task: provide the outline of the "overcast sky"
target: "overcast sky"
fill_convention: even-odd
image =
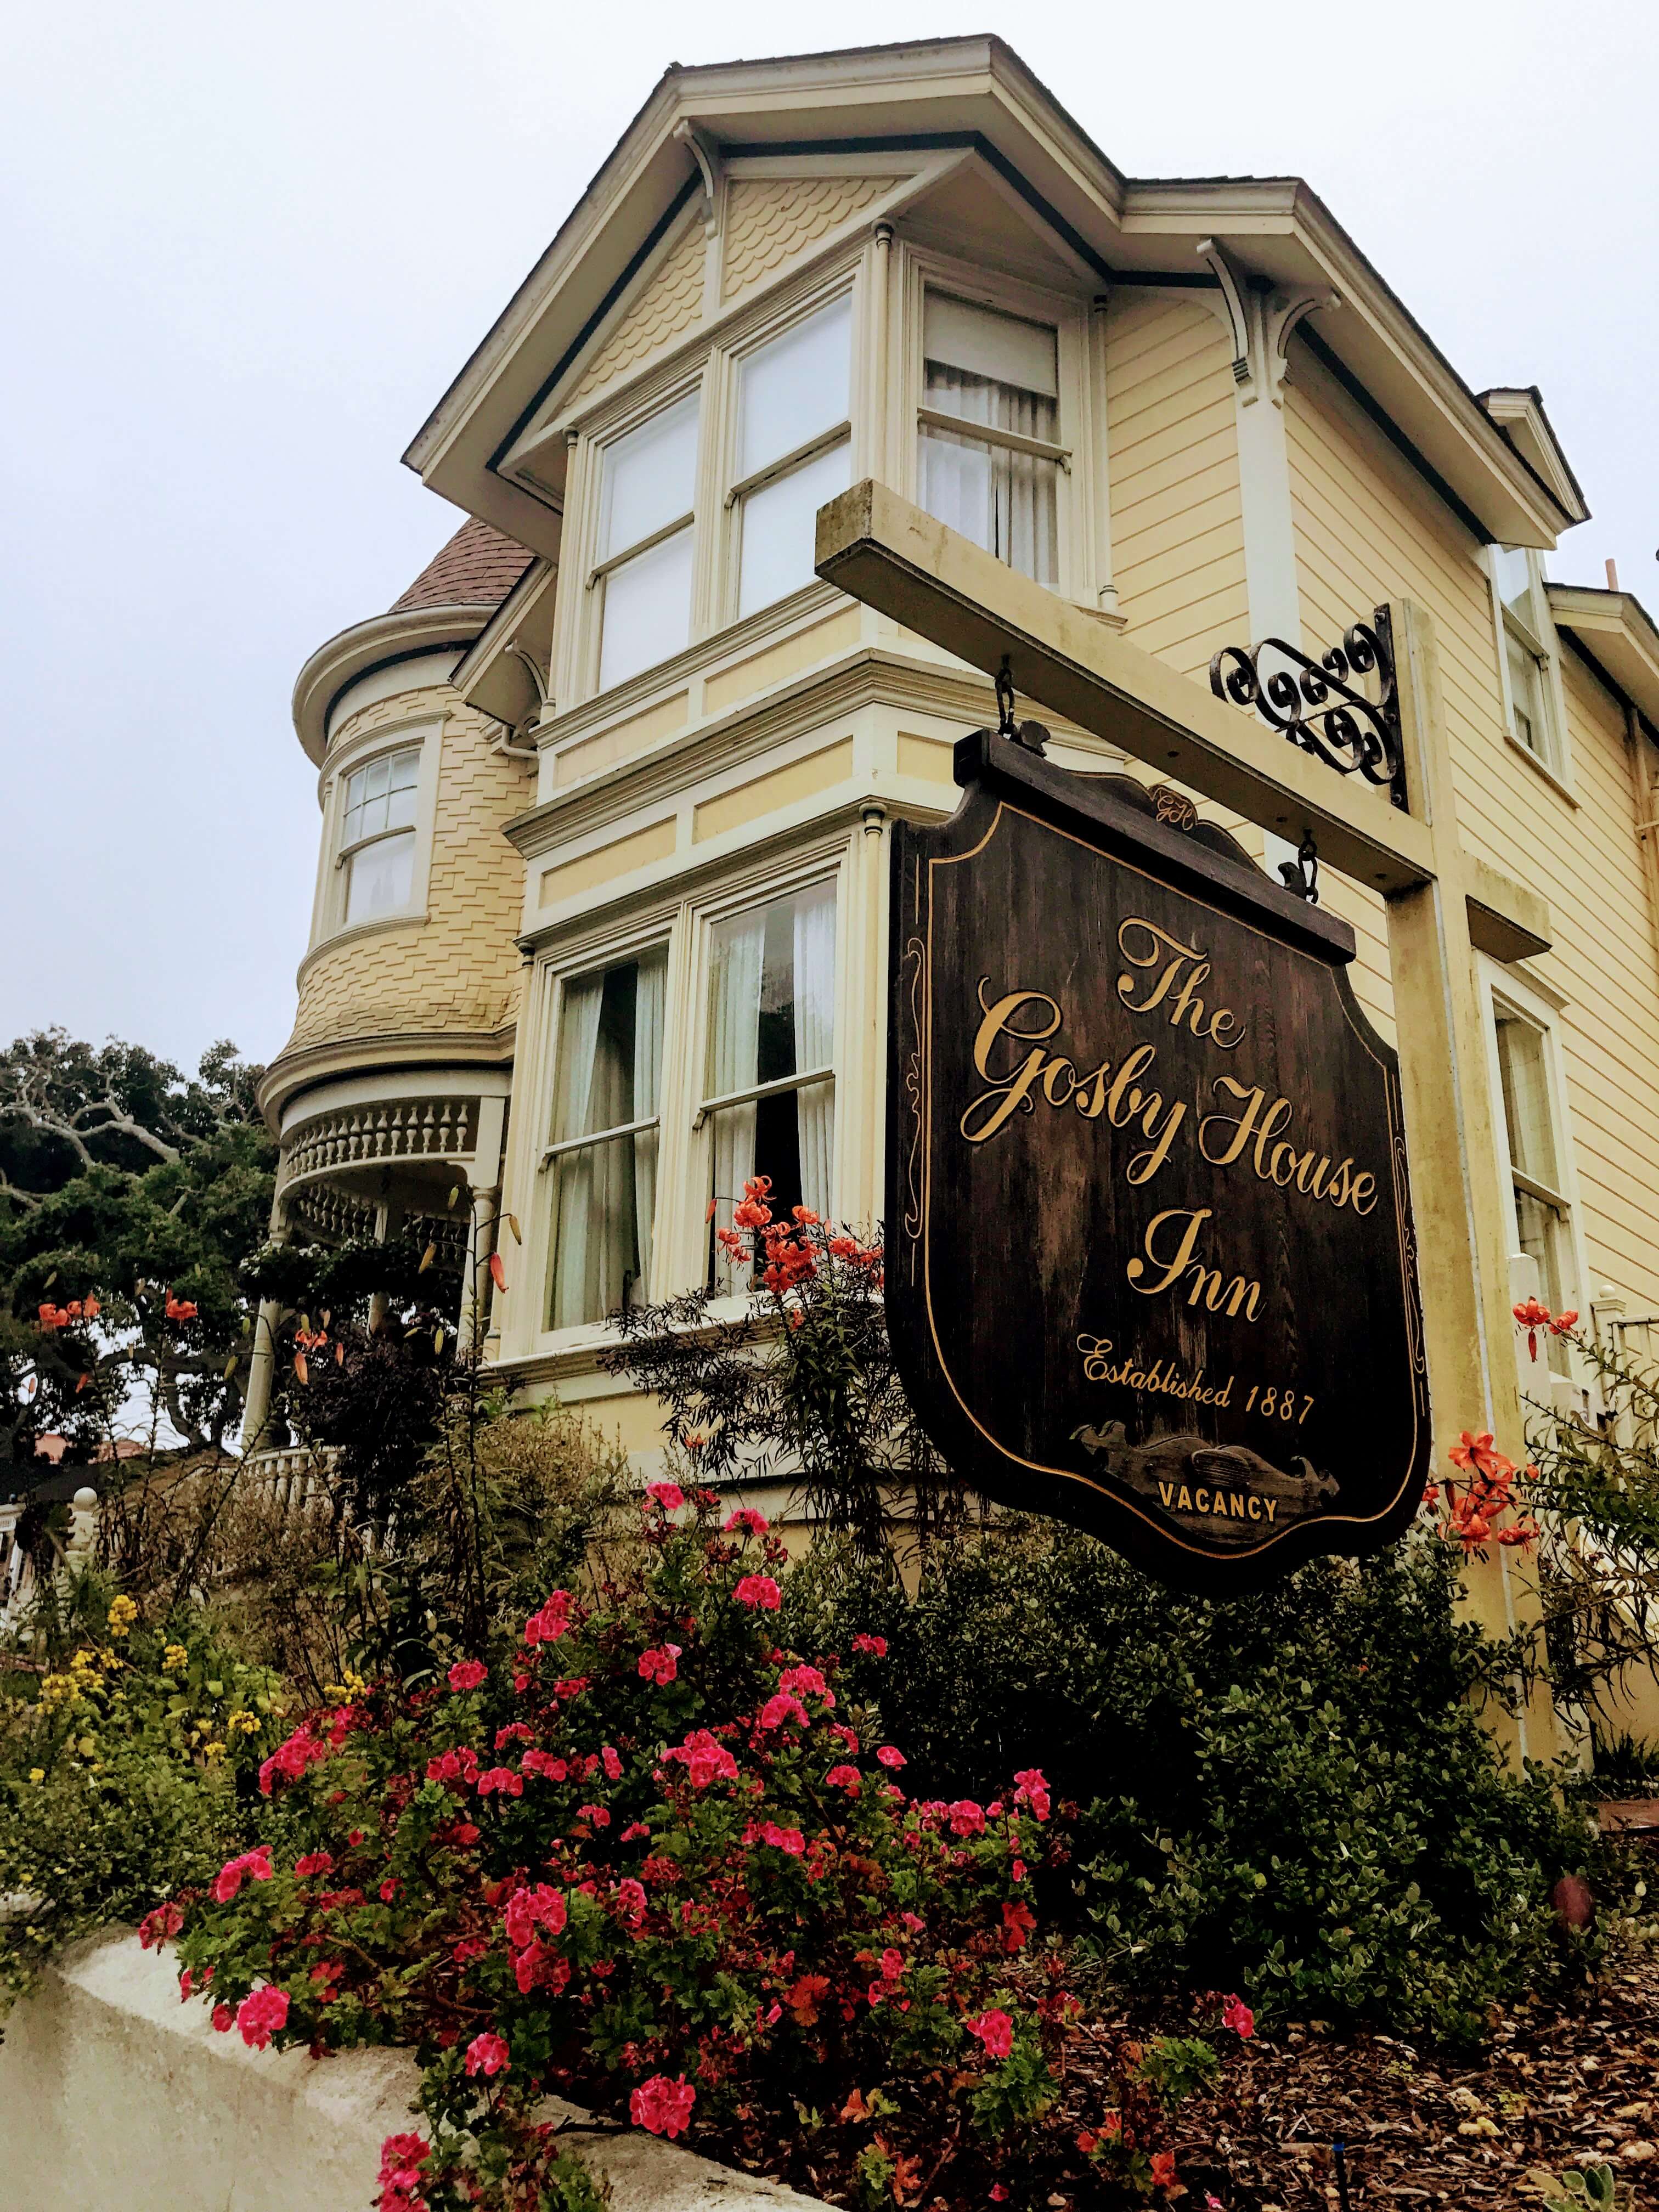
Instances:
[[[566,6],[511,0],[62,0],[10,17],[0,86],[0,222],[3,244],[0,434],[5,641],[0,1041],[39,1024],[136,1039],[189,1064],[222,1035],[265,1060],[287,1036],[317,860],[314,781],[288,719],[293,677],[317,643],[392,600],[460,519],[399,465],[398,455],[666,66],[948,33],[1000,29],[1120,167],[1133,175],[1304,175],[1474,386],[1537,382],[1595,518],[1565,540],[1552,573],[1597,584],[1612,554],[1624,584],[1659,611],[1659,208],[1652,94],[1659,44],[1652,0],[1613,0],[1594,10],[1532,0],[1398,0],[1389,9],[1205,0],[1134,9],[1028,0],[1001,15],[895,0],[809,12],[757,4]]]

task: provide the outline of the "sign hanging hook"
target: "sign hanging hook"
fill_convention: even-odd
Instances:
[[[1287,890],[1312,905],[1319,904],[1317,847],[1310,830],[1305,830],[1295,861],[1282,862],[1278,869]]]
[[[1034,720],[1017,721],[1014,712],[1015,690],[1011,672],[1010,658],[1006,653],[994,680],[999,717],[996,734],[1010,740],[1042,757],[1050,734],[1046,726]]]

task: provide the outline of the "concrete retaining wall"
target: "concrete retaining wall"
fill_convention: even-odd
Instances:
[[[144,1953],[129,1930],[113,1930],[74,1949],[51,1970],[40,1993],[14,2011],[0,2049],[0,2208],[13,2212],[365,2212],[374,2203],[380,2143],[386,2134],[409,2127],[418,2069],[407,2052],[367,2050],[313,2062],[301,2051],[258,2053],[213,2030],[204,2006],[180,2003],[171,1954]],[[611,2184],[616,2212],[824,2212],[817,2201],[717,2165],[635,2130],[578,2136],[574,2148]]]

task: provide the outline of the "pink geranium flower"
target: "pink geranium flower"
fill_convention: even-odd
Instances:
[[[1254,2012],[1236,1995],[1230,1995],[1224,2001],[1221,2016],[1222,2025],[1234,2031],[1243,2040],[1253,2036],[1255,2030]]]
[[[635,2124],[657,2135],[675,2138],[686,2130],[696,2100],[696,2089],[682,2076],[672,2080],[658,2074],[634,2089],[630,2097],[630,2113]]]
[[[1011,2053],[1012,2043],[1012,2022],[1009,2014],[1000,2009],[992,2008],[965,2022],[967,2032],[980,2040],[988,2056],[996,2058],[1006,2057]]]
[[[779,1585],[770,1575],[745,1575],[738,1581],[733,1592],[734,1601],[745,1607],[775,1611],[781,1607],[781,1592]]]
[[[757,1537],[767,1533],[769,1524],[764,1516],[754,1509],[744,1508],[734,1510],[723,1523],[724,1533],[732,1533],[741,1530]]]
[[[667,1513],[678,1510],[684,1504],[684,1495],[679,1486],[670,1480],[659,1480],[647,1485],[646,1496]]]
[[[974,1801],[963,1799],[951,1802],[946,1809],[950,1825],[953,1832],[959,1837],[984,1833],[986,1823],[984,1809]]]
[[[215,1880],[213,1892],[216,1900],[222,1905],[231,1903],[239,1893],[245,1878],[267,1882],[273,1878],[270,1848],[260,1846],[227,1862]]]
[[[485,2033],[475,2037],[467,2047],[464,2069],[470,2077],[482,2074],[490,2077],[510,2068],[510,2056],[508,2045],[501,2037],[493,2033]]]
[[[893,1746],[883,1746],[878,1749],[875,1755],[879,1764],[890,1770],[896,1771],[903,1767],[908,1764],[905,1755]]]
[[[1041,1771],[1034,1768],[1018,1772],[1015,1776],[1017,1802],[1027,1805],[1039,1822],[1046,1821],[1049,1816],[1051,1802],[1049,1788]]]
[[[763,1708],[759,1718],[760,1726],[768,1730],[780,1728],[789,1719],[793,1718],[804,1728],[809,1725],[809,1717],[799,1698],[787,1690],[781,1690],[769,1698]]]
[[[283,1990],[267,1985],[254,1990],[244,1999],[236,2012],[235,2023],[246,2046],[260,2051],[269,2047],[273,2032],[280,2031],[286,2024],[289,2008],[289,1997]]]
[[[663,1753],[664,1761],[684,1764],[694,1788],[702,1790],[717,1779],[736,1781],[738,1771],[734,1756],[704,1728],[690,1733],[683,1744]]]
[[[659,1649],[647,1650],[641,1655],[637,1666],[637,1673],[641,1678],[664,1686],[675,1680],[678,1670],[677,1663],[682,1647],[668,1643]]]
[[[878,1657],[885,1657],[888,1649],[887,1639],[878,1635],[860,1632],[852,1638],[852,1648],[854,1651]]]
[[[857,1769],[848,1764],[840,1764],[831,1768],[825,1776],[826,1786],[845,1790],[850,1796],[856,1796],[860,1793],[861,1778]]]
[[[483,1663],[475,1659],[458,1661],[449,1670],[447,1678],[451,1688],[458,1692],[465,1692],[480,1686],[487,1678],[487,1669]]]
[[[504,1929],[514,1948],[520,1948],[531,1942],[538,1926],[556,1936],[566,1926],[568,1911],[563,1894],[544,1883],[516,1892],[508,1903],[504,1914]]]
[[[138,1929],[142,1948],[158,1948],[178,1932],[183,1924],[184,1912],[176,1903],[169,1901],[154,1910],[141,1920]]]

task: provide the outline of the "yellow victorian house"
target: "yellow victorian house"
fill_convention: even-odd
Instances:
[[[1550,577],[1553,547],[1589,510],[1534,387],[1472,392],[1316,195],[1298,179],[1128,179],[1001,41],[978,37],[709,68],[671,68],[411,445],[405,460],[468,520],[394,606],[323,645],[300,672],[294,720],[319,778],[322,849],[294,1033],[265,1076],[264,1107],[283,1144],[277,1233],[327,1238],[429,1222],[482,1261],[504,1212],[523,1229],[486,1311],[469,1312],[490,1359],[531,1389],[591,1404],[643,1451],[656,1436],[651,1412],[598,1365],[615,1308],[709,1280],[738,1297],[715,1238],[748,1175],[769,1173],[779,1197],[862,1225],[881,1211],[889,825],[952,811],[951,744],[994,714],[984,676],[814,577],[815,511],[854,480],[872,477],[1205,688],[1218,650],[1278,637],[1317,657],[1391,598],[1426,609],[1438,641],[1452,781],[1464,843],[1548,901],[1554,941],[1529,958],[1478,957],[1513,1285],[1628,1334],[1659,1315],[1659,633],[1629,593]],[[1329,874],[1323,896],[1358,932],[1355,988],[1386,1036],[1394,1000],[1379,899]],[[1053,759],[1085,775],[1127,767],[1102,741],[1050,716]],[[1580,1403],[1589,1383],[1557,1346],[1553,1388]],[[1240,833],[1270,868],[1294,848],[1249,828]],[[261,1429],[269,1362],[256,1375],[247,1432]]]

